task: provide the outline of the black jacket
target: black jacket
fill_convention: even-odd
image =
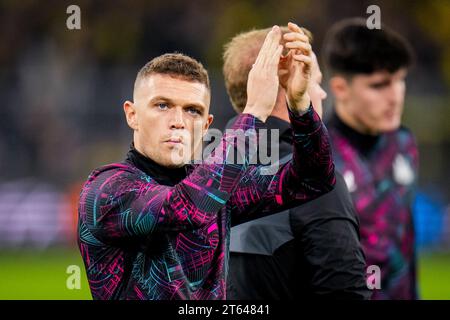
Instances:
[[[359,240],[359,222],[344,180],[340,174],[336,173],[336,184],[334,190],[317,199],[295,208],[232,227],[230,250],[230,267],[228,277],[227,299],[262,299],[289,300],[301,298],[369,299],[371,293],[366,287],[365,258]],[[280,129],[279,155],[282,162],[290,156],[292,140],[289,123],[274,117],[269,117],[266,123],[268,129]],[[233,123],[233,118],[226,127]]]

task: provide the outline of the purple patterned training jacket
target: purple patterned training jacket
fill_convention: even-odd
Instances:
[[[280,166],[274,175],[261,174],[261,166],[249,164],[250,153],[238,153],[236,140],[244,138],[242,134],[227,132],[213,154],[217,161],[185,166],[185,175],[178,183],[171,185],[157,182],[158,178],[132,157],[123,162],[104,166],[92,171],[80,194],[78,242],[85,265],[93,299],[142,299],[146,300],[189,299],[225,299],[229,251],[230,224],[235,224],[292,207],[318,197],[332,189],[335,183],[334,169],[327,130],[311,106],[306,114],[298,115],[290,114],[294,140],[292,161]],[[233,128],[245,130],[262,128],[263,123],[252,115],[243,114],[238,117]],[[230,153],[241,157],[241,164],[234,164],[227,157]],[[249,135],[250,143],[256,143],[257,135]]]
[[[419,160],[418,155],[418,149],[413,135],[407,128],[402,127],[394,131],[375,136],[365,135],[357,132],[345,124],[338,116],[334,115],[328,124],[329,131],[331,137],[336,168],[344,176],[360,221],[361,243],[365,252],[367,266],[377,266],[380,270],[381,283],[378,290],[375,284],[376,277],[372,276],[369,281],[374,287],[372,299],[377,300],[396,299],[394,300],[417,299],[415,236],[413,218],[413,205],[417,181]],[[368,274],[373,274],[373,267],[368,270]]]

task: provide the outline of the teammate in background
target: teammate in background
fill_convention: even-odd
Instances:
[[[347,19],[334,25],[330,30],[324,41],[323,51],[325,64],[330,74],[330,88],[335,100],[334,113],[327,126],[332,138],[333,152],[337,168],[344,176],[361,223],[361,239],[368,265],[377,265],[381,270],[381,290],[374,290],[373,299],[416,299],[416,261],[412,210],[414,190],[418,169],[418,150],[412,133],[401,124],[405,93],[405,78],[412,61],[412,54],[409,44],[402,37],[384,25],[380,30],[367,28],[365,19]]]
[[[365,259],[359,240],[357,215],[354,210],[351,199],[342,176],[336,172],[336,184],[334,190],[308,203],[280,212],[280,208],[274,208],[275,214],[232,227],[230,250],[230,268],[228,286],[228,299],[265,299],[288,300],[310,298],[349,299],[367,299],[370,295],[365,279]],[[247,102],[246,85],[249,73],[270,28],[242,33],[236,36],[225,46],[223,70],[227,89],[232,105],[238,114],[242,113]],[[292,134],[284,90],[280,88],[275,106],[264,127],[269,130],[279,130],[279,154],[281,162],[289,160],[292,156]],[[322,75],[314,52],[312,52],[312,66],[310,83],[307,90],[317,114],[322,115],[322,101],[327,96],[321,85]],[[282,28],[284,41],[293,41],[295,36],[288,28]],[[281,74],[283,73],[283,65],[294,52],[287,49],[282,59]],[[303,38],[308,37],[311,43],[312,37],[309,31],[304,30]],[[229,121],[230,128],[235,119]]]

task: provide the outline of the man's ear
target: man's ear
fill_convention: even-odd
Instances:
[[[136,111],[134,103],[128,100],[124,102],[123,107],[125,114],[127,122],[130,128],[131,128],[134,130],[138,130],[138,126],[137,117]]]
[[[350,89],[349,84],[347,79],[341,76],[333,76],[329,81],[330,90],[331,90],[337,101],[345,101],[348,97]]]
[[[205,123],[203,132],[203,136],[204,136],[209,128],[209,127],[212,123],[214,119],[214,116],[211,114],[209,114],[206,122]]]

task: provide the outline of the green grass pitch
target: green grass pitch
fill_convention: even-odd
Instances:
[[[78,251],[71,249],[54,249],[40,252],[28,250],[16,251],[0,251],[0,299],[43,299],[86,300],[91,298],[82,260]],[[419,253],[419,286],[422,299],[450,299],[450,253],[444,254]],[[66,272],[68,265],[78,265],[81,269],[81,278],[80,289],[68,289],[66,283],[69,276]]]

